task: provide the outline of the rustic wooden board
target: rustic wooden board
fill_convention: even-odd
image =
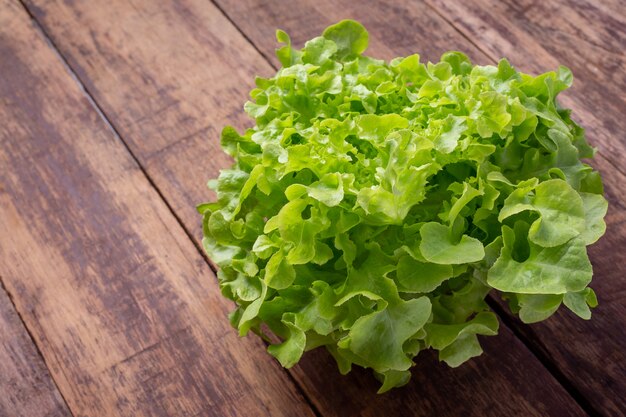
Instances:
[[[196,236],[200,221],[190,207],[207,197],[203,182],[216,168],[226,166],[229,162],[217,149],[217,130],[227,122],[242,128],[246,122],[241,107],[254,74],[269,75],[272,70],[216,9],[204,2],[188,1],[175,4],[134,1],[132,5],[121,2],[87,6],[57,2],[28,2],[32,11],[120,133],[160,190],[188,229]],[[482,415],[486,413],[536,415],[585,415],[555,380],[505,327],[500,337],[485,340],[487,355],[455,371],[437,364],[435,358],[427,355],[420,363],[413,384],[386,396],[373,395],[376,384],[367,372],[358,372],[348,377],[341,377],[326,353],[318,352],[311,353],[293,373],[323,415],[422,415],[431,411],[443,415]],[[265,28],[271,23],[258,12],[260,7],[249,11],[245,18]],[[216,60],[230,70],[214,70]],[[328,22],[320,20],[316,33]],[[179,139],[180,131],[186,132],[186,139]],[[311,5],[305,2],[302,7],[309,11]],[[224,108],[215,109],[216,101]],[[274,45],[271,37],[266,44]],[[156,39],[158,46],[151,46]]]
[[[206,181],[231,162],[220,150],[217,138],[225,122],[240,126],[249,123],[241,108],[253,84],[255,74],[270,74],[270,68],[215,7],[205,0],[184,0],[180,1],[124,0],[83,2],[45,1],[25,1],[32,14],[40,21],[72,68],[90,92],[147,171],[176,213],[189,221],[194,235],[202,234],[195,206],[207,198]]]
[[[626,301],[622,295],[626,290],[626,253],[620,249],[626,247],[626,197],[623,192],[626,187],[626,178],[613,164],[625,155],[619,148],[623,143],[623,129],[615,124],[625,123],[623,104],[620,112],[614,112],[623,96],[618,96],[626,88],[619,79],[624,76],[623,71],[612,72],[605,69],[605,75],[589,75],[591,70],[578,69],[579,58],[570,61],[563,55],[564,64],[571,65],[576,77],[575,86],[565,94],[564,104],[574,108],[574,114],[588,129],[588,138],[601,150],[592,163],[603,175],[610,206],[607,218],[608,231],[605,237],[589,250],[596,275],[592,287],[597,291],[601,305],[594,312],[593,320],[585,322],[563,310],[546,322],[530,326],[516,323],[516,327],[543,357],[554,362],[557,372],[562,372],[574,389],[584,395],[583,403],[589,402],[591,410],[618,416],[626,407],[626,338],[624,332],[626,317]],[[352,6],[322,1],[301,2],[300,7],[286,10],[287,16],[277,14],[278,4],[261,6],[254,0],[240,1],[218,0],[225,11],[250,39],[258,40],[256,45],[264,55],[271,56],[274,27],[288,30],[297,45],[316,35],[327,25],[347,16],[359,19],[370,31],[370,54],[385,58],[419,52],[428,59],[436,59],[444,50],[457,49],[467,52],[477,63],[489,63],[490,59],[448,25],[428,6],[418,2],[407,2],[406,6],[393,5],[389,2],[367,2]],[[545,34],[536,33],[536,40],[521,29],[515,29],[515,22],[504,23],[507,17],[521,16],[511,11],[497,13],[499,1],[477,13],[478,17],[471,18],[470,2],[458,1],[458,7],[451,7],[446,11],[459,22],[480,22],[484,18],[483,29],[475,28],[478,33],[491,33],[486,28],[501,28],[504,34],[492,33],[489,38],[476,40],[481,49],[494,47],[491,42],[506,42],[506,34],[515,31],[522,38],[507,47],[489,54],[506,55],[523,70],[534,72],[551,70],[559,65],[550,52],[539,51],[536,59],[532,49],[524,49],[524,45],[544,45]],[[579,10],[593,10],[600,34],[587,36],[607,38],[597,13],[610,14],[610,3],[604,3],[601,10],[589,5],[585,8],[578,3],[576,20],[582,31],[589,32],[590,28],[583,24],[586,15]],[[567,49],[568,53],[595,57],[601,61],[590,60],[592,64],[621,58],[614,42],[608,58],[600,59],[597,51],[589,51],[588,43],[580,42],[579,49]],[[599,82],[604,86],[617,86],[609,93],[605,87],[595,94],[588,90]],[[552,13],[557,28],[569,14]],[[244,17],[254,12],[262,16],[252,22]],[[616,7],[610,21],[623,18]],[[604,92],[614,104],[604,105]],[[616,152],[612,162],[603,154]],[[308,20],[314,22],[315,28],[307,25]]]
[[[356,368],[346,376],[334,375],[336,364],[330,354],[320,350],[309,352],[294,370],[295,377],[303,386],[318,410],[325,416],[342,417],[349,416],[372,417],[389,416],[412,417],[449,416],[453,417],[464,416],[559,416],[587,415],[576,404],[525,349],[518,339],[506,328],[502,328],[497,336],[480,339],[484,349],[483,355],[455,369],[448,368],[445,364],[437,364],[436,352],[423,352],[412,369],[413,377],[408,386],[393,390],[383,395],[374,394],[380,385],[372,378],[370,371]]]
[[[0,416],[25,417],[36,417],[40,416],[55,417],[67,417],[72,416],[64,402],[52,379],[44,362],[39,354],[33,341],[29,336],[4,289],[0,287]]]
[[[0,275],[50,368],[51,373],[72,412],[78,416],[254,416],[259,415],[314,416],[286,372],[264,352],[264,345],[257,338],[240,339],[228,324],[226,315],[231,306],[219,294],[213,273],[123,145],[99,115],[57,55],[31,23],[19,2],[0,0],[0,10],[0,198]]]
[[[271,62],[274,67],[281,66],[273,51],[278,45],[275,39],[275,33],[277,28],[287,31],[295,45],[303,45],[307,40],[320,35],[324,28],[343,19],[355,19],[363,23],[370,34],[368,49],[366,53],[379,58],[389,60],[404,53],[419,53],[421,61],[438,60],[442,53],[449,50],[457,49],[469,55],[476,63],[487,64],[490,60],[477,47],[466,41],[453,30],[447,22],[440,18],[426,5],[421,1],[380,1],[368,0],[352,4],[347,1],[336,2],[326,1],[315,2],[308,0],[298,2],[298,7],[280,8],[278,1],[241,0],[215,0],[219,6],[255,45],[263,56]],[[245,15],[254,14],[255,19],[246,19]]]

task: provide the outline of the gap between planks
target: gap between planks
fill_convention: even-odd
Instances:
[[[213,272],[217,273],[216,267],[196,240],[191,232],[185,225],[148,172],[114,125],[75,71],[39,21],[31,12],[23,0],[18,1],[30,19],[35,28],[40,34],[82,91],[90,104],[104,123],[113,133],[116,139],[120,141],[140,170],[144,177],[155,191],[198,252]],[[323,417],[323,416],[305,390],[292,374],[285,368],[277,366],[280,372],[285,373],[305,400],[307,405],[312,411],[316,417]],[[49,365],[45,360],[39,347],[17,308],[12,295],[4,285],[0,276],[0,288],[6,292],[12,304],[36,349],[46,367],[50,371]],[[240,29],[221,8],[216,6],[219,11],[255,49],[265,61],[270,62],[250,39],[246,37]],[[69,406],[66,399],[59,389],[56,381],[50,372],[51,378],[55,387],[60,394],[67,408],[74,415]],[[267,346],[268,342],[263,339],[263,343]]]
[[[42,353],[39,346],[36,342],[34,337],[17,307],[13,296],[4,283],[3,278],[0,274],[0,292],[4,292],[6,294],[10,304],[10,308],[12,308],[16,315],[21,325],[24,329],[30,341],[34,347],[37,355],[45,367],[48,372],[49,378],[53,385],[54,390],[58,393],[67,412],[73,417],[75,416],[68,403],[66,398],[63,394],[53,376],[49,366]]]

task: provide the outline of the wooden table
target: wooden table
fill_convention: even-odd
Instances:
[[[626,55],[626,5],[620,0],[499,1],[495,0],[354,1],[302,0],[297,2],[242,0],[110,0],[106,1],[0,0],[0,323],[0,416],[585,416],[622,416],[626,409]],[[600,152],[591,164],[602,172],[610,204],[607,235],[590,250],[595,272],[593,284],[601,303],[588,322],[562,311],[543,323],[526,327],[493,302],[503,323],[499,336],[483,339],[485,354],[455,370],[438,363],[433,353],[420,354],[411,384],[385,395],[376,395],[377,382],[363,369],[341,377],[329,355],[321,350],[308,353],[297,367],[286,371],[266,353],[262,340],[252,336],[240,339],[225,318],[232,305],[220,297],[213,270],[200,249],[200,220],[193,206],[209,197],[204,181],[230,162],[219,149],[218,134],[223,125],[248,126],[242,107],[256,75],[270,76],[276,69],[274,29],[286,29],[298,46],[332,23],[349,16],[363,22],[370,32],[369,54],[386,59],[415,52],[432,61],[449,48],[467,52],[475,62],[485,64],[505,55],[521,70],[536,73],[568,65],[576,76],[575,85],[563,98]]]

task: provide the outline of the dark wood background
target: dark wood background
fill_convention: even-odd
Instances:
[[[47,416],[624,416],[626,407],[626,57],[626,4],[621,0],[502,1],[498,0],[350,1],[156,0],[0,0],[0,347],[0,417]],[[449,369],[431,353],[421,353],[409,386],[376,396],[377,383],[367,371],[359,370],[341,377],[331,357],[323,351],[309,352],[297,366],[287,372],[267,354],[261,340],[252,336],[240,339],[225,318],[232,306],[220,296],[213,270],[200,249],[200,226],[194,205],[209,198],[204,181],[231,163],[219,149],[218,132],[226,123],[242,128],[250,124],[241,109],[256,75],[269,76],[279,65],[273,54],[275,28],[286,30],[298,46],[343,17],[360,20],[370,32],[370,55],[386,59],[417,52],[430,61],[449,49],[463,50],[477,63],[488,64],[505,55],[519,70],[534,73],[555,69],[559,63],[570,66],[577,80],[562,100],[587,129],[589,140],[600,150],[591,164],[602,172],[610,205],[606,237],[591,248],[595,289],[601,302],[589,322],[562,311],[543,323],[526,327],[491,300],[503,323],[499,336],[482,339],[486,353],[457,369]]]

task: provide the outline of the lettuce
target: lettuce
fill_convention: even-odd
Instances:
[[[517,71],[504,59],[496,66],[475,66],[460,52],[445,52],[438,63],[421,63],[418,55],[396,58],[389,63],[362,55],[368,44],[368,32],[356,21],[345,20],[326,29],[322,35],[307,42],[301,50],[294,49],[287,34],[278,30],[277,39],[284,44],[276,53],[283,66],[271,79],[259,78],[244,109],[257,124],[241,134],[229,126],[222,131],[221,146],[236,162],[208,185],[217,191],[217,201],[197,206],[203,217],[204,249],[219,267],[218,276],[223,295],[238,304],[230,319],[242,336],[252,330],[275,342],[268,349],[286,368],[295,365],[305,351],[324,345],[336,360],[340,371],[347,374],[353,364],[371,368],[382,382],[381,392],[408,382],[414,357],[423,349],[437,349],[440,359],[454,367],[482,352],[477,335],[496,335],[499,322],[484,299],[495,288],[525,323],[547,319],[562,304],[586,320],[597,299],[589,286],[593,272],[585,248],[604,234],[607,206],[599,173],[580,160],[594,156],[582,130],[558,104],[555,97],[572,84],[572,74],[566,67],[534,77]]]

